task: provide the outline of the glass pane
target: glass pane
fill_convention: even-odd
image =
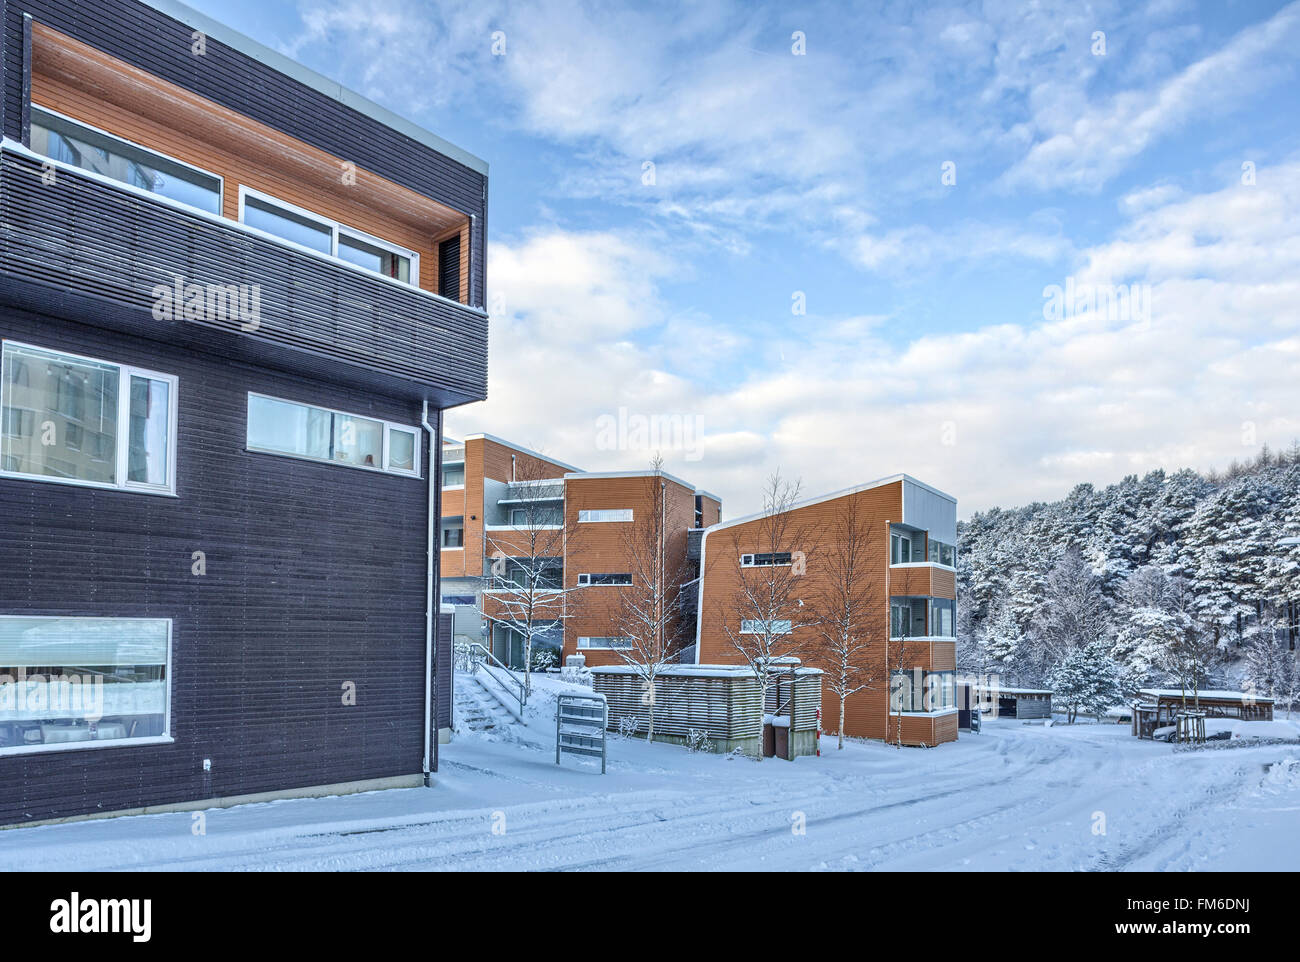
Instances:
[[[382,467],[382,450],[384,425],[380,422],[339,414],[334,417],[334,460],[346,463],[378,468]]]
[[[339,237],[338,256],[342,259],[372,271],[406,282],[410,283],[410,262],[409,258],[341,232]]]
[[[294,403],[250,395],[248,419],[248,446],[257,449],[329,460],[332,416],[329,412]]]
[[[244,223],[248,225],[326,254],[333,254],[333,228],[274,204],[248,195],[244,205]]]
[[[168,643],[168,621],[155,619],[0,617],[0,687],[11,686],[10,697],[0,698],[0,749],[155,736],[165,734]]]
[[[119,371],[116,366],[67,358],[57,353],[5,345],[3,359],[3,435],[0,439],[0,462],[5,470],[40,476],[71,479],[111,484],[116,482],[116,467]]]
[[[443,486],[450,486],[463,485],[465,482],[465,469],[463,465],[456,465],[444,466],[443,471]]]
[[[31,117],[31,148],[36,152],[215,214],[220,214],[221,182],[217,177],[199,172],[118,139],[33,107]]]
[[[167,486],[169,428],[170,386],[167,382],[132,375],[130,387],[128,468],[127,478],[130,482],[161,486]]]
[[[408,471],[415,471],[415,454],[416,442],[415,433],[397,429],[389,429],[389,468],[393,470]]]

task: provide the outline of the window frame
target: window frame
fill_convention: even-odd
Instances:
[[[577,575],[577,585],[581,587],[632,587],[635,583],[631,572],[584,572]],[[591,580],[593,576],[612,577],[627,577],[627,582],[595,582]]]
[[[792,619],[742,619],[739,634],[755,635],[762,634],[767,634],[781,636],[792,634],[794,629]],[[773,626],[785,625],[786,629],[780,630],[774,626],[764,630],[758,630],[753,627],[746,628],[746,625],[755,626],[753,625],[766,624]]]
[[[441,522],[447,522],[453,520],[449,518],[442,519],[439,525],[440,539],[440,550],[445,551],[464,550],[464,521],[462,516],[458,522],[454,524],[446,524]],[[452,531],[460,531],[460,544],[456,545],[446,545],[446,535]]]
[[[247,185],[240,184],[238,195],[238,221],[246,228],[298,249],[307,251],[317,256],[325,256],[371,275],[381,277],[404,286],[419,287],[419,253],[365,232]],[[250,225],[245,220],[246,201],[250,197],[265,205],[281,208],[285,211],[329,229],[331,238],[330,251],[326,253]],[[356,240],[379,247],[391,253],[408,259],[410,279],[405,281],[341,258],[338,252],[340,233]]]
[[[172,706],[174,658],[174,620],[170,618],[150,618],[86,615],[60,615],[56,616],[7,613],[0,613],[0,619],[48,620],[52,621],[73,618],[106,621],[161,621],[167,624],[167,647],[165,669],[163,724],[163,734],[131,738],[94,740],[12,747],[0,747],[0,758],[22,755],[70,751],[115,748],[125,748],[174,743],[175,739],[172,729]]]
[[[418,479],[422,478],[421,468],[422,458],[422,433],[419,428],[380,417],[335,409],[323,405],[271,395],[256,391],[248,391],[245,407],[245,453],[291,458],[317,464],[347,467],[364,471]],[[319,458],[308,455],[274,450],[253,446],[249,440],[251,398],[256,398],[326,412],[331,415],[331,451],[335,427],[333,417],[339,416],[378,423],[382,426],[383,447],[381,465],[372,466],[327,458]],[[415,434],[414,471],[389,467],[390,440],[389,433],[392,428]]]
[[[578,509],[578,523],[631,523],[635,521],[634,508],[602,508],[598,509]],[[613,513],[616,512],[621,514],[626,513],[627,517],[610,518],[596,517],[590,517],[594,514]]]
[[[2,369],[5,350],[10,346],[51,354],[75,361],[118,368],[118,389],[117,430],[114,459],[116,481],[112,483],[32,474],[7,470],[0,459],[0,479],[25,480],[132,493],[177,497],[179,377],[123,363],[76,354],[60,349],[44,347],[8,338],[0,338],[0,418],[5,410],[6,398]],[[128,481],[130,438],[130,387],[132,376],[168,383],[169,390],[167,472],[168,483],[163,486]],[[0,439],[0,456],[3,450],[3,443]]]
[[[633,646],[633,639],[628,636],[577,636],[576,651],[611,651],[630,650]],[[622,641],[626,644],[608,644],[608,642]],[[592,644],[592,642],[607,642],[604,644]]]
[[[223,216],[226,193],[225,178],[221,175],[104,129],[38,103],[32,100],[30,107],[72,124],[82,127],[96,134],[121,143],[135,150],[154,155],[170,163],[218,181],[218,197],[217,212],[210,211],[115,178],[102,173],[59,160],[34,150],[33,153],[65,167],[139,191],[144,194],[187,209],[200,211],[211,216]]]
[[[757,552],[742,554],[741,559],[741,567],[751,568],[793,566],[793,552],[787,551],[785,552]],[[759,561],[758,558],[766,558],[775,559],[785,557],[786,560]]]

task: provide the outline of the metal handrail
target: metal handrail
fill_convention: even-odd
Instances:
[[[477,642],[462,642],[455,645],[455,653],[457,657],[457,669],[476,675],[480,668],[484,668],[487,676],[493,679],[500,687],[517,700],[519,707],[519,716],[522,721],[524,708],[527,703],[527,689],[524,683],[516,677],[512,670],[497,659],[488,648]],[[514,690],[508,688],[498,673],[487,669],[491,667],[501,668]]]

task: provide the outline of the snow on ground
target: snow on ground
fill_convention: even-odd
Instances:
[[[1131,738],[1126,725],[1042,725],[1003,720],[986,722],[984,732],[929,751],[853,741],[841,752],[827,738],[823,757],[762,761],[689,753],[684,748],[610,736],[609,774],[602,776],[597,763],[568,757],[554,764],[554,694],[563,684],[545,677],[529,706],[526,726],[500,726],[489,733],[462,733],[442,748],[437,787],[268,803],[206,812],[206,835],[192,835],[193,813],[133,817],[0,832],[0,870],[164,869],[168,870],[577,869],[958,870],[1293,869],[1300,861],[1300,744],[1226,742],[1195,751]],[[807,832],[795,834],[800,812]]]

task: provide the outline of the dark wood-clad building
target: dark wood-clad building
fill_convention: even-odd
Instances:
[[[261,797],[424,784],[437,765],[438,732],[450,726],[450,660],[439,647],[450,618],[436,619],[442,410],[486,397],[485,251],[487,164],[178,3],[128,0],[0,0],[0,128],[0,825]]]

